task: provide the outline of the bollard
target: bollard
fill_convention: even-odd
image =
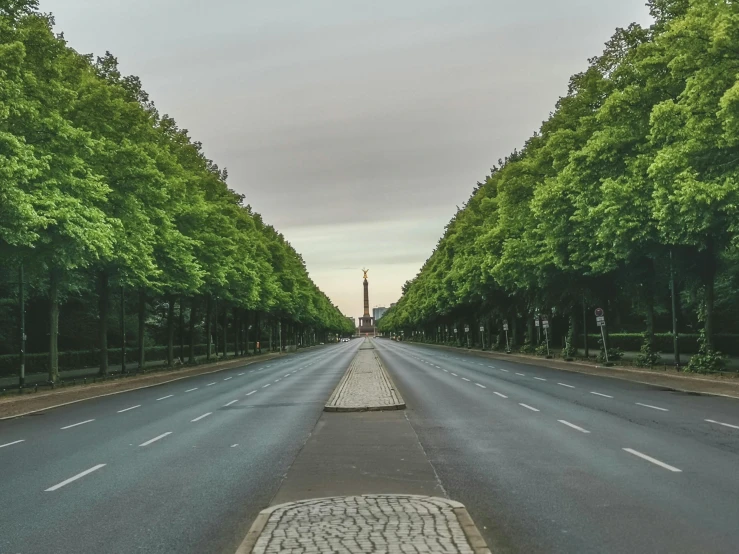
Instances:
[[[87,382],[86,378],[83,378],[83,384],[87,384]]]
[[[34,387],[34,392],[38,392],[38,383],[36,383]]]
[[[72,383],[74,387],[76,384],[76,378],[73,378]]]

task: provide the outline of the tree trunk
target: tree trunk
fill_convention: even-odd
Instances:
[[[103,376],[108,373],[108,343],[107,339],[108,329],[109,286],[109,278],[107,272],[100,271],[98,283],[99,289],[98,293],[99,325],[98,329],[99,333],[100,364],[99,365],[99,375]]]
[[[704,325],[706,345],[706,349],[710,352],[714,351],[714,303],[715,289],[716,263],[714,252],[713,242],[709,241],[705,255],[705,261],[704,265],[705,271],[704,276],[705,294],[704,298],[705,308],[705,318]]]
[[[195,361],[195,327],[197,320],[196,315],[197,303],[197,299],[194,295],[191,301],[191,309],[189,325],[189,363],[194,365]]]
[[[146,300],[146,293],[144,289],[140,289],[139,294],[138,319],[138,369],[139,371],[143,370],[145,362],[145,347],[144,343],[145,337]]]
[[[205,330],[206,336],[205,341],[207,346],[206,359],[208,362],[211,358],[211,331],[212,309],[212,303],[211,296],[207,294],[206,299],[206,307]]]
[[[167,366],[172,368],[174,360],[174,327],[175,305],[175,296],[171,294],[168,297],[167,326]]]
[[[179,302],[179,357],[180,363],[184,363],[185,356],[184,355],[185,330],[184,311],[184,297],[180,295]]]
[[[59,287],[60,277],[58,269],[51,269],[49,275],[50,279],[49,290],[50,325],[49,362],[49,381],[56,382],[59,376],[58,357],[58,340],[59,318]]]
[[[224,359],[227,357],[228,345],[228,309],[224,307],[223,320],[223,349],[222,351]]]

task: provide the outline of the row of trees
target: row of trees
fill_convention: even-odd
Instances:
[[[452,219],[438,245],[417,276],[404,286],[402,299],[380,321],[382,331],[436,336],[440,329],[454,323],[487,321],[498,329],[503,321],[527,323],[526,346],[534,344],[534,314],[541,313],[567,321],[568,348],[574,348],[584,307],[593,327],[592,307],[599,306],[625,330],[638,326],[645,332],[641,360],[646,365],[655,362],[654,333],[659,324],[672,332],[671,315],[679,322],[676,330],[701,332],[701,354],[690,361],[694,369],[718,369],[722,362],[714,344],[717,332],[737,331],[739,278],[739,11],[732,0],[649,0],[654,23],[649,29],[635,24],[615,32],[601,55],[590,60],[587,70],[571,78],[568,94],[558,101],[555,111],[523,148],[500,162]]]
[[[138,342],[142,356],[146,337],[147,309],[155,298],[168,311],[165,323],[171,364],[176,302],[189,315],[191,344],[199,327],[209,342],[216,298],[222,313],[232,314],[233,320],[263,328],[276,322],[310,335],[349,332],[347,320],[311,280],[301,257],[274,228],[268,225],[226,183],[228,174],[205,156],[200,145],[170,117],[159,113],[135,76],[122,76],[111,53],[97,59],[77,53],[52,31],[53,17],[39,12],[36,0],[0,0],[0,264],[4,281],[1,292],[12,302],[18,299],[17,284],[22,281],[31,300],[43,298],[48,307],[48,329],[41,331],[28,324],[29,335],[47,335],[50,380],[58,379],[59,306],[76,305],[78,312],[87,313],[94,305],[102,374],[107,371],[107,342],[111,290],[122,291],[122,297],[138,296]],[[16,344],[17,320],[7,301],[0,313],[0,344]]]

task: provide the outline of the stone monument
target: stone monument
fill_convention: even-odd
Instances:
[[[374,318],[370,315],[369,308],[368,281],[367,277],[369,269],[363,269],[364,277],[363,283],[364,291],[364,311],[363,315],[359,320],[359,335],[374,335],[375,329]]]

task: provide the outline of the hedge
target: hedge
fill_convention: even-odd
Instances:
[[[644,339],[642,333],[608,333],[608,346],[620,348],[626,351],[640,351]],[[739,355],[739,334],[716,334],[714,338],[715,348],[723,354],[732,355]],[[680,334],[679,339],[680,352],[686,354],[697,354],[699,347],[698,334]],[[673,337],[671,333],[654,333],[654,351],[666,353],[673,353]],[[588,345],[591,350],[597,350],[601,334],[588,334]],[[578,335],[577,342],[577,348],[583,348],[582,335]]]
[[[100,366],[100,350],[84,350],[82,351],[68,351],[59,353],[59,367],[60,371]],[[48,372],[48,353],[26,354],[26,374]],[[19,370],[19,357],[17,353],[7,355],[0,355],[0,376],[10,376],[17,375]],[[155,346],[145,348],[145,362],[164,361],[167,356],[167,346]],[[115,370],[121,365],[121,351],[119,347],[108,351],[108,361],[111,370]],[[129,346],[126,351],[126,363],[136,363],[138,355],[138,348]],[[207,344],[199,344],[195,346],[195,356],[205,355],[207,350]],[[186,362],[189,357],[189,346],[185,345],[184,353]],[[179,356],[179,345],[175,345],[174,350],[175,359]],[[228,352],[233,354],[235,343],[229,343]],[[255,344],[252,340],[249,344],[249,350],[254,351]],[[268,343],[263,343],[262,348],[266,347]]]

